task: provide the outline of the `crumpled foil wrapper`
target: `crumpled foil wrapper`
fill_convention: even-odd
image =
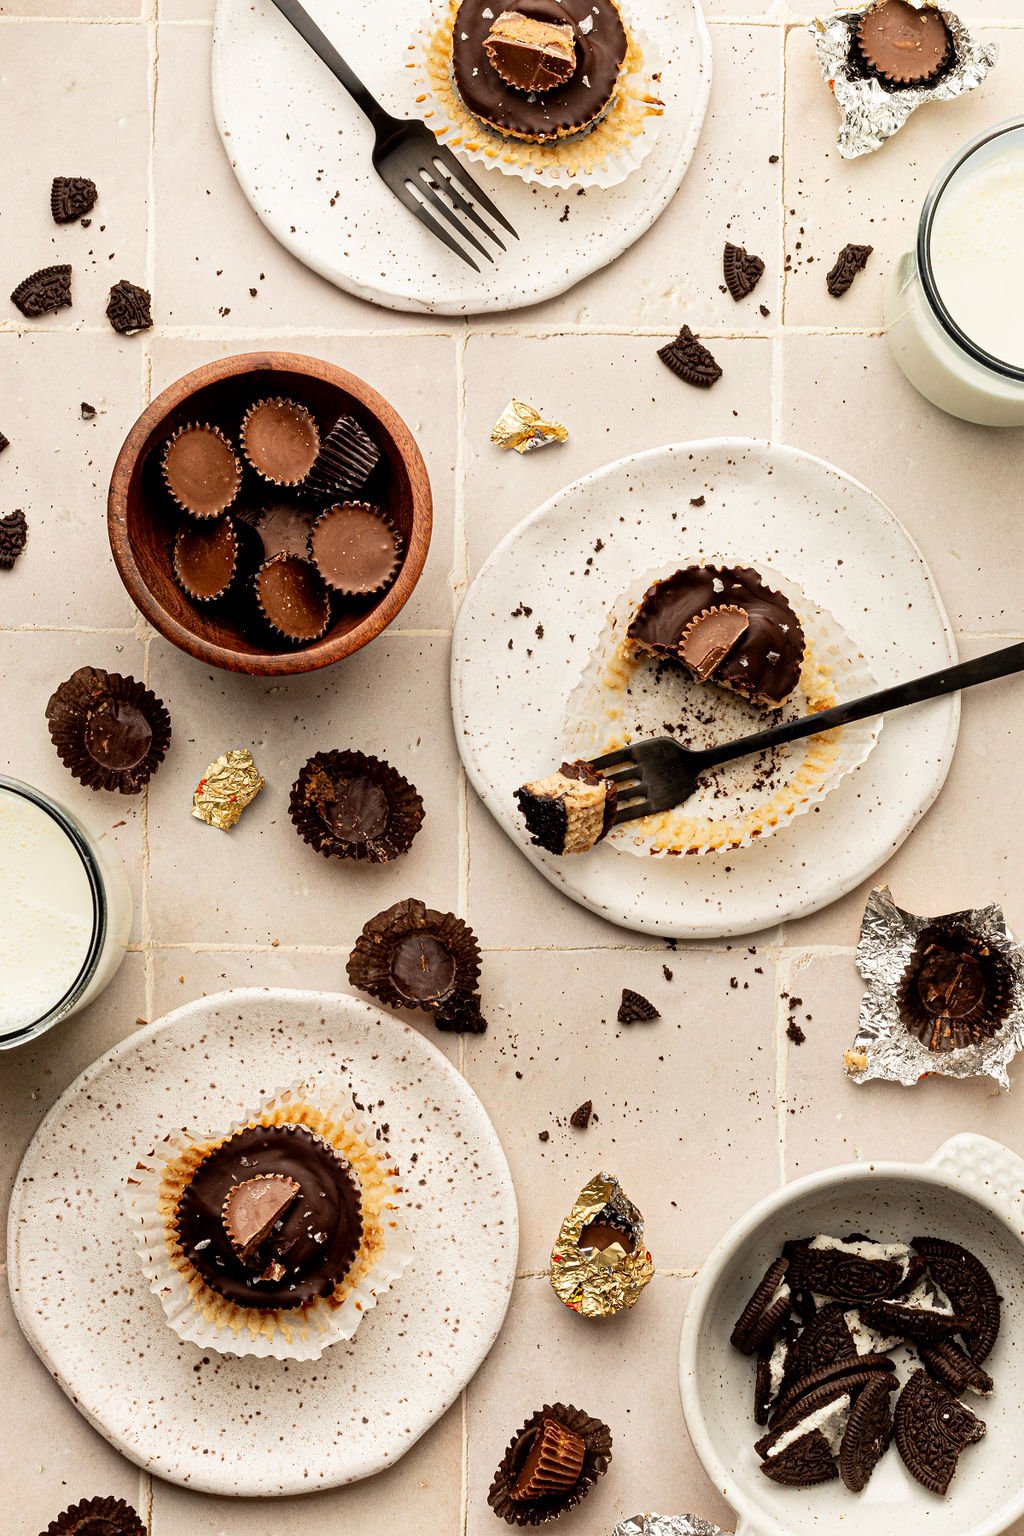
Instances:
[[[569,1308],[587,1317],[608,1317],[633,1306],[654,1274],[653,1260],[643,1241],[643,1218],[612,1175],[600,1172],[582,1189],[567,1218],[563,1221],[551,1257],[550,1283],[561,1301]],[[599,1220],[623,1229],[633,1240],[632,1253],[616,1244],[603,1251],[579,1248],[579,1236],[585,1226]]]
[[[810,25],[822,74],[836,101],[842,119],[838,140],[840,155],[849,159],[876,150],[902,127],[916,108],[931,101],[953,100],[980,85],[998,58],[997,45],[977,42],[956,14],[940,8],[953,42],[955,62],[948,72],[931,85],[886,88],[874,76],[861,74],[855,60],[851,65],[851,49],[865,7],[836,13],[828,18],[816,18]],[[923,0],[908,0],[918,9],[924,9]]]
[[[565,442],[570,434],[566,427],[556,422],[547,420],[534,408],[526,403],[513,398],[498,419],[492,430],[490,441],[505,450],[512,449],[521,454],[554,442]]]
[[[1014,973],[1011,1008],[1001,1028],[991,1039],[949,1052],[931,1052],[904,1024],[899,1011],[899,987],[921,932],[938,919],[909,913],[897,907],[887,886],[872,890],[866,906],[857,953],[857,966],[867,985],[860,1012],[858,1032],[852,1048],[843,1055],[846,1072],[857,1083],[878,1080],[894,1081],[910,1087],[929,1074],[958,1078],[991,1077],[1005,1089],[1009,1089],[1008,1064],[1024,1045],[1024,951],[1009,932],[1002,909],[996,905],[949,915],[1010,960]]]
[[[264,787],[265,780],[259,773],[248,749],[234,749],[219,757],[209,766],[194,792],[192,816],[222,830],[229,830],[235,826],[244,810]]]
[[[616,1526],[610,1536],[725,1536],[721,1529],[698,1516],[687,1514],[676,1516],[666,1516],[655,1514],[643,1514],[630,1517]]]

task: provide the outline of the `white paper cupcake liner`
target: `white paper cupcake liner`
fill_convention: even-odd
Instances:
[[[768,586],[784,594],[799,617],[805,631],[806,649],[800,682],[784,707],[768,716],[735,695],[711,684],[697,684],[683,668],[659,662],[628,639],[627,629],[647,588],[687,565],[738,565],[750,563],[733,555],[704,555],[682,560],[640,576],[610,609],[599,643],[569,699],[564,723],[563,758],[592,758],[648,737],[672,735],[683,745],[699,748],[738,738],[764,728],[872,692],[878,685],[864,656],[831,615],[806,596],[789,578],[758,562],[756,569]],[[883,725],[880,716],[723,766],[703,776],[696,793],[681,807],[615,827],[602,846],[648,857],[738,850],[777,831],[814,807],[869,756]]]
[[[459,0],[452,0],[448,15],[439,27],[415,35],[410,65],[418,113],[440,141],[464,159],[493,167],[505,174],[548,187],[615,187],[633,173],[654,147],[664,109],[656,83],[662,64],[650,38],[624,14],[630,43],[612,102],[605,114],[593,127],[563,139],[540,144],[511,139],[487,127],[464,106],[452,78],[452,41]]]
[[[414,1256],[402,1222],[402,1186],[395,1168],[340,1081],[309,1079],[295,1083],[265,1100],[252,1115],[236,1121],[224,1132],[210,1136],[183,1134],[160,1145],[127,1182],[126,1203],[143,1269],[176,1335],[202,1349],[235,1356],[271,1357],[282,1360],[317,1360],[332,1343],[353,1338],[363,1316],[400,1277]],[[362,1202],[363,1237],[353,1264],[332,1295],[291,1311],[240,1308],[208,1287],[183,1254],[172,1227],[179,1198],[193,1171],[207,1154],[240,1129],[258,1125],[302,1124],[345,1157],[359,1183]]]

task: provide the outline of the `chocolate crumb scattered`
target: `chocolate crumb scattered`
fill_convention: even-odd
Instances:
[[[81,420],[90,421],[94,420],[97,414],[97,409],[90,403],[82,401],[80,405]]]
[[[9,441],[4,434],[0,431],[0,454],[9,446]]]
[[[683,326],[675,340],[658,349],[658,356],[677,377],[698,388],[710,388],[722,375],[722,370],[708,349],[704,347],[689,326]]]
[[[532,617],[533,609],[522,602],[520,602],[519,606],[511,612],[510,616],[514,618],[521,617]]]
[[[851,287],[856,276],[865,268],[873,247],[868,245],[847,244],[840,252],[826,279],[827,290],[831,296],[838,298],[843,296]]]
[[[763,318],[768,318],[770,315],[770,310],[766,304],[759,304],[759,312]]]
[[[790,1019],[786,1032],[788,1039],[795,1045],[799,1046],[805,1043],[806,1037],[805,1033],[795,1019]]]
[[[147,290],[122,279],[111,288],[106,311],[107,316],[114,331],[121,335],[132,335],[152,327],[151,296]]]
[[[778,163],[780,158],[779,154],[773,154],[768,157],[768,163],[773,165]]]
[[[567,222],[569,218],[570,208],[568,204],[566,204],[558,222],[563,223]]]
[[[576,1129],[586,1129],[590,1122],[593,1111],[592,1101],[588,1100],[579,1106],[570,1117],[570,1124]]]
[[[544,1130],[537,1135],[540,1142],[545,1143],[549,1142],[550,1138],[550,1131]]]
[[[733,300],[737,302],[748,296],[752,292],[763,275],[765,269],[763,260],[741,247],[726,241],[723,253],[723,272],[726,286]]]
[[[673,980],[674,973],[668,966],[663,964],[662,968],[664,977],[667,983]]]
[[[639,1022],[651,1022],[661,1017],[656,1007],[644,995],[629,989],[623,989],[621,1001],[616,1018],[620,1024],[629,1025]]]
[[[704,506],[706,498],[703,494],[690,499],[690,504],[692,507],[699,508]]]
[[[16,561],[22,553],[27,543],[27,522],[23,511],[18,509],[0,518],[0,569],[7,570],[12,569]]]
[[[53,220],[58,224],[69,224],[91,212],[97,200],[98,193],[95,183],[88,178],[57,176],[52,180],[50,203]]]
[[[64,307],[70,307],[72,302],[71,291],[72,267],[66,263],[39,269],[24,279],[10,295],[12,302],[26,318],[35,318],[47,313],[53,313]]]

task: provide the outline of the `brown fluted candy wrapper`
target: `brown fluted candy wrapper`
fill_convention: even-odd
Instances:
[[[171,719],[162,701],[135,679],[88,666],[80,668],[58,687],[47,703],[46,712],[50,735],[61,761],[77,780],[91,789],[136,794],[144,788],[163,760],[171,739]]]
[[[354,751],[332,751],[314,754],[303,767],[292,789],[289,808],[291,819],[302,839],[324,857],[363,860],[372,863],[388,863],[409,849],[424,820],[423,802],[413,785],[385,761]]]
[[[842,158],[852,158],[876,150],[901,128],[916,108],[929,102],[955,99],[980,85],[997,60],[997,45],[978,41],[955,13],[938,7],[952,43],[952,60],[936,79],[920,84],[898,84],[879,80],[864,63],[856,41],[867,6],[815,19],[810,25],[823,78],[834,97],[842,119],[837,144]],[[926,0],[909,0],[918,9],[924,9]]]
[[[607,1317],[634,1306],[655,1272],[652,1258],[644,1243],[644,1220],[612,1175],[600,1172],[582,1189],[560,1230],[551,1255],[550,1282],[557,1296],[568,1307],[586,1317]]]
[[[496,422],[492,430],[490,441],[505,450],[512,449],[521,454],[554,442],[565,442],[569,437],[568,429],[559,423],[545,419],[535,408],[517,399],[513,398]]]
[[[122,1499],[109,1496],[86,1499],[69,1506],[50,1522],[42,1536],[92,1536],[94,1532],[101,1536],[146,1536],[146,1527],[137,1512]]]
[[[858,1083],[879,1079],[912,1086],[929,1074],[958,1078],[989,1077],[1009,1089],[1008,1065],[1024,1045],[1024,952],[1008,929],[1002,909],[995,905],[931,918],[904,911],[896,905],[888,888],[873,889],[866,904],[856,961],[866,984],[855,1041],[844,1057],[845,1071]],[[926,1002],[917,983],[923,962],[935,953],[935,947],[968,956],[964,979],[943,973],[938,979],[940,988],[948,988],[948,1003],[939,995]],[[965,984],[976,989],[966,994]]]
[[[536,1526],[558,1517],[581,1502],[612,1461],[612,1437],[607,1425],[571,1405],[546,1404],[529,1418],[511,1440],[495,1474],[488,1495],[488,1503],[498,1517],[510,1524]],[[514,1493],[520,1481],[525,1463],[545,1420],[553,1420],[583,1443],[582,1463],[572,1486],[534,1497],[516,1497]]]
[[[456,915],[428,909],[422,901],[407,898],[373,917],[365,925],[348,960],[347,972],[350,982],[391,1007],[413,1007],[447,1015],[456,1001],[476,997],[480,966],[480,952],[474,932]]]
[[[640,1514],[628,1518],[617,1525],[611,1536],[726,1536],[720,1528],[696,1515],[687,1514],[676,1516],[667,1516],[655,1514]]]
[[[229,830],[235,826],[244,810],[264,787],[265,779],[259,774],[249,749],[234,749],[224,754],[211,763],[194,792],[192,816],[222,830]]]
[[[534,1502],[566,1493],[576,1485],[582,1470],[586,1447],[581,1437],[553,1416],[544,1416],[539,1426],[521,1439],[516,1459],[520,1464],[518,1473],[508,1492],[515,1502]]]

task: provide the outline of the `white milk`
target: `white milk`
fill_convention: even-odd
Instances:
[[[131,900],[122,871],[100,858],[89,836],[75,824],[91,851],[99,890],[96,897],[83,856],[57,815],[18,790],[0,783],[0,1047],[4,1039],[32,1029],[63,1003],[61,1017],[90,1001],[112,977],[123,955],[131,923]],[[94,946],[94,935],[103,932],[103,944]]]
[[[912,384],[937,406],[964,419],[988,425],[1024,425],[1024,293],[1018,280],[1024,237],[1024,120],[1017,120],[985,133],[964,148],[940,173],[922,213],[917,249],[903,256],[890,274],[886,300],[886,328],[892,353]]]

